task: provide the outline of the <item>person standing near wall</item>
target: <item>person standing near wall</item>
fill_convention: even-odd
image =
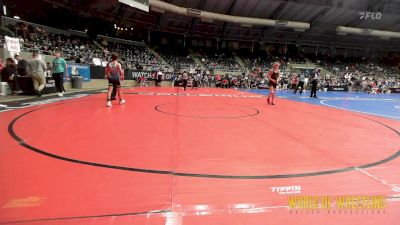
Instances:
[[[184,73],[182,75],[182,79],[184,90],[185,91],[186,91],[188,80],[188,75],[185,70]]]
[[[6,65],[1,71],[1,81],[3,82],[7,82],[12,92],[12,95],[16,94],[16,87],[17,71],[17,67],[14,60],[11,58],[7,58],[6,61]]]
[[[203,81],[204,87],[208,87],[206,88],[210,87],[210,85],[209,78],[207,74],[205,74],[203,78]]]
[[[27,76],[26,69],[27,71],[27,61],[20,56],[19,55],[15,55],[14,57],[16,61],[17,67],[17,71],[18,75],[23,77],[26,76]]]
[[[2,58],[0,58],[0,74],[1,72],[5,66]]]
[[[50,62],[47,62],[46,65],[47,69],[46,74],[47,77],[51,77],[52,72],[52,68]]]
[[[66,61],[62,58],[61,57],[61,53],[57,51],[56,53],[55,51],[55,57],[56,57],[53,61],[53,71],[52,76],[55,82],[56,87],[59,93],[58,94],[59,97],[62,97],[65,92],[64,85],[64,73],[68,81],[68,70]]]
[[[175,86],[176,76],[174,72],[173,72],[171,76],[171,86],[174,87]]]
[[[39,59],[39,54],[37,50],[34,50],[32,54],[32,59],[28,60],[26,70],[27,68],[27,74],[32,78],[35,91],[37,92],[37,97],[41,97],[42,94],[45,87],[46,81],[46,75],[45,75],[47,68],[46,69],[46,64],[43,60]]]
[[[161,85],[163,73],[161,70],[161,69],[157,72],[156,79],[156,85],[157,87],[161,87]]]

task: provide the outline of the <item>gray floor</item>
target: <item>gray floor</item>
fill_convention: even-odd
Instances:
[[[37,99],[37,97],[33,95],[10,95],[4,96],[0,95],[0,103],[3,103],[16,101],[33,99]],[[100,90],[100,88],[91,88],[73,89],[68,89],[67,87],[66,91],[67,95],[69,93],[74,93],[83,92],[87,91]],[[53,96],[57,96],[57,93],[53,93],[51,94],[46,94],[41,97]]]

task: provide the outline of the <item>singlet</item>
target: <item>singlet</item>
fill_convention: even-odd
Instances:
[[[276,80],[279,76],[279,72],[276,73],[274,70],[272,70],[273,72],[271,76],[272,79]]]
[[[120,72],[118,68],[119,63],[117,62],[109,62],[108,65],[108,70],[110,74],[110,77],[115,79],[119,79],[120,74],[119,74]]]

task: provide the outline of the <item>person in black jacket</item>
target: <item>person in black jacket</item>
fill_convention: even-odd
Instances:
[[[17,72],[19,76],[27,76],[27,71],[26,73],[27,65],[27,61],[20,56],[18,55],[16,55],[14,56],[18,63],[17,64]]]
[[[14,95],[16,90],[16,85],[17,71],[17,67],[13,59],[11,58],[7,58],[6,61],[6,65],[1,72],[1,81],[3,82],[7,82],[12,92],[12,95]]]
[[[156,75],[156,87],[161,87],[161,85],[163,73],[161,70],[159,70]]]

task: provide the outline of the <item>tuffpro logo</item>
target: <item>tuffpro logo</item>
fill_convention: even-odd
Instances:
[[[271,191],[274,192],[281,194],[300,194],[301,192],[301,186],[283,186],[279,187],[271,187]]]

